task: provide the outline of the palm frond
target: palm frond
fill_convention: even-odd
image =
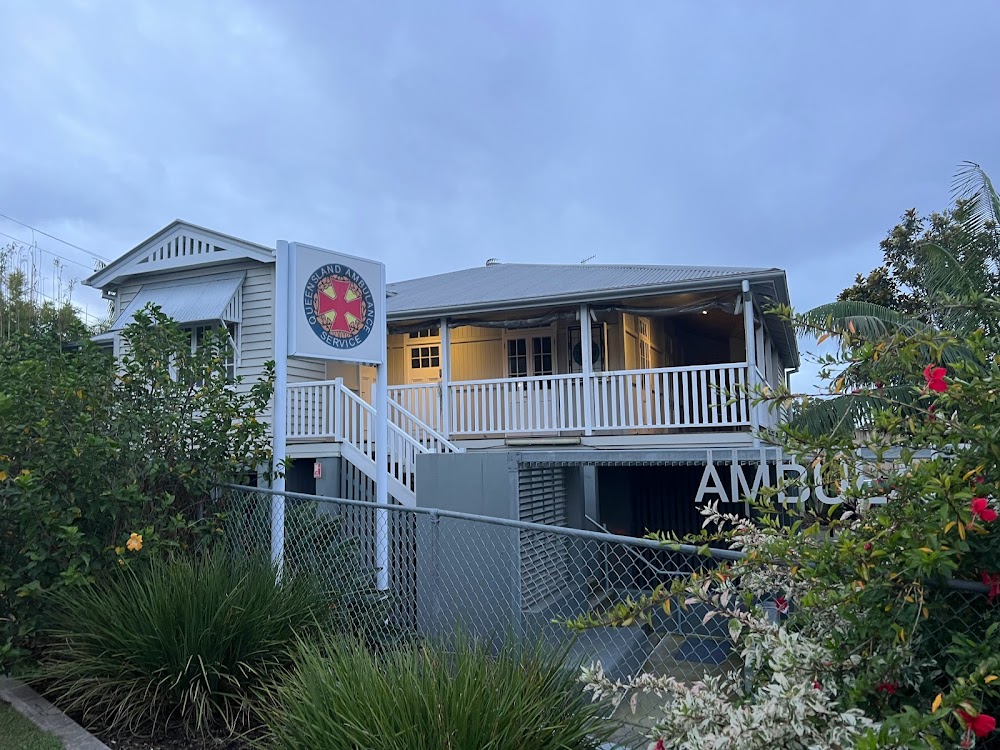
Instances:
[[[954,253],[936,243],[928,241],[920,244],[918,250],[920,256],[925,285],[933,298],[943,298],[966,299],[982,291],[984,287],[984,280],[979,273],[974,262],[961,262]]]
[[[926,325],[917,319],[881,305],[864,301],[844,300],[821,305],[803,314],[802,323],[798,326],[800,334],[810,332],[815,326],[837,332],[852,331],[865,338],[880,338],[896,333],[913,333],[926,329]]]
[[[911,385],[901,385],[885,388],[879,395],[865,394],[844,394],[831,398],[810,401],[805,407],[800,409],[789,421],[789,426],[794,430],[800,431],[816,436],[832,436],[851,437],[859,430],[870,429],[878,412],[891,408],[896,409],[907,406],[914,401],[916,395]]]
[[[989,177],[977,163],[963,161],[953,180],[952,187],[953,197],[956,201],[961,200],[966,202],[968,213],[964,226],[970,236],[976,236],[985,230],[987,224],[1000,225],[1000,199]]]

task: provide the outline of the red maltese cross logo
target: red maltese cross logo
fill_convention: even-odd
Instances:
[[[313,332],[320,340],[331,348],[347,350],[360,346],[374,329],[376,321],[376,307],[374,298],[364,278],[350,267],[339,263],[331,263],[320,267],[310,275],[305,284],[302,300],[306,320]]]
[[[332,276],[320,281],[316,297],[316,307],[317,315],[326,330],[335,335],[352,336],[358,332],[365,320],[365,307],[363,294],[356,284],[344,278]]]

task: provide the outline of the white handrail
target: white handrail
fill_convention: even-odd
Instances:
[[[442,412],[442,390],[441,383],[429,383],[389,387],[389,397],[412,414],[423,424],[443,435]]]
[[[369,404],[348,388],[340,387],[346,401],[347,400],[366,412],[369,420],[374,419],[376,413],[374,407]],[[403,440],[411,445],[419,452],[429,452],[429,450],[422,445],[405,431],[398,426],[390,422],[388,426],[390,431],[399,435]]]
[[[465,452],[435,430],[406,408],[390,397],[389,401],[390,417],[390,423],[398,427],[415,438],[421,444],[428,442],[439,447],[439,450],[428,450],[428,452],[451,453]],[[411,430],[407,429],[400,422],[409,423],[420,436],[426,436],[426,440],[413,436]],[[400,417],[398,422],[396,416]],[[397,414],[393,415],[394,410]]]
[[[458,385],[482,385],[503,382],[509,382],[526,383],[535,382],[539,383],[552,381],[567,380],[582,378],[582,374],[577,373],[573,374],[565,374],[534,376],[528,376],[512,378],[493,379],[454,381],[449,382],[449,386]]]

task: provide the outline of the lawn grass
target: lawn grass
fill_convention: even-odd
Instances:
[[[5,750],[63,750],[63,745],[57,738],[40,730],[30,721],[7,704],[0,702],[0,746]]]

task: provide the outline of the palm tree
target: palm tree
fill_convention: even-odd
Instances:
[[[801,333],[828,331],[848,353],[858,347],[947,331],[962,339],[981,328],[991,338],[1000,333],[1000,197],[980,165],[966,161],[960,168],[953,182],[954,214],[958,229],[947,246],[931,240],[920,241],[915,266],[926,297],[918,312],[911,314],[868,301],[840,300],[807,311],[797,322]],[[835,376],[841,394],[834,398],[813,401],[795,415],[793,425],[814,434],[851,433],[868,423],[873,413],[891,403],[904,408],[914,401],[913,381],[901,376],[878,382],[867,362],[848,361]],[[939,363],[946,366],[973,361],[969,349],[960,345],[945,346]]]

